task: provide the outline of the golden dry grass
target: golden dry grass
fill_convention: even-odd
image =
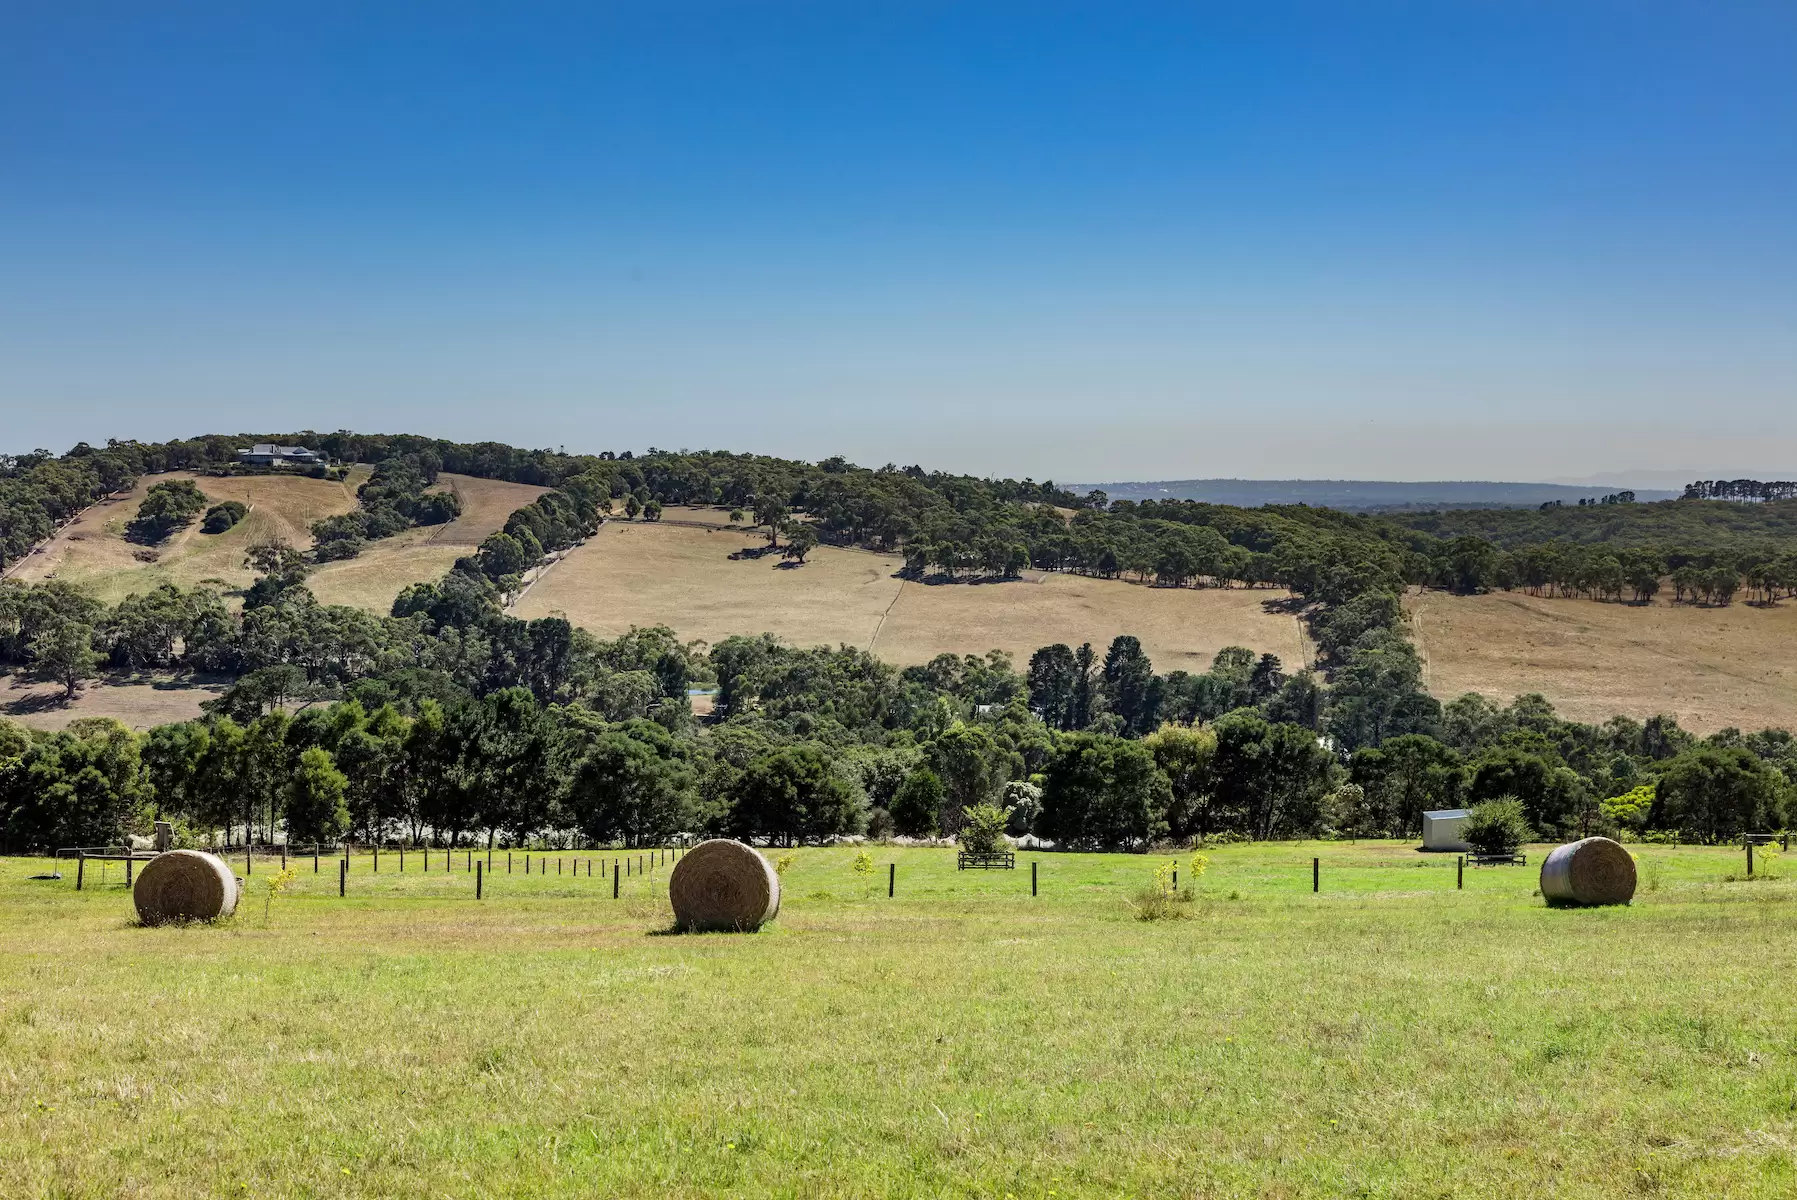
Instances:
[[[471,552],[472,547],[462,544],[439,544],[431,539],[431,529],[412,529],[394,538],[371,542],[358,558],[327,563],[314,570],[307,580],[307,586],[321,603],[357,607],[384,614],[390,611],[394,599],[410,583],[436,580],[446,573],[457,559]]]
[[[1668,712],[1687,727],[1704,733],[1721,728],[1797,727],[1797,603],[1759,609],[1743,603],[1709,609],[1658,603],[1641,607],[1576,599],[1547,599],[1514,592],[1465,597],[1432,592],[1411,596],[1407,603],[1430,690],[1443,701],[1473,690],[1506,702],[1517,694],[1540,692],[1566,717],[1598,723],[1618,713],[1639,717]]]
[[[516,616],[532,618],[559,612],[593,632],[610,637],[635,625],[669,624],[682,635],[714,642],[732,634],[773,633],[799,645],[850,643],[901,665],[926,661],[937,654],[1008,650],[1020,663],[1043,644],[1090,641],[1100,649],[1119,633],[1136,634],[1160,670],[1204,668],[1222,646],[1237,644],[1274,653],[1293,665],[1307,660],[1299,626],[1294,617],[1268,612],[1264,606],[1284,593],[1237,590],[1174,590],[1054,574],[1003,584],[923,585],[894,577],[903,561],[894,556],[820,546],[802,567],[783,568],[774,557],[733,561],[727,555],[764,539],[731,531],[613,521],[544,575],[513,609]]]
[[[108,604],[170,582],[189,588],[212,580],[225,588],[245,587],[255,576],[242,564],[247,548],[256,543],[278,537],[296,546],[310,546],[310,522],[355,508],[355,489],[367,473],[353,473],[348,481],[333,482],[297,476],[196,476],[182,471],[144,477],[129,495],[96,504],[21,564],[11,578],[30,583],[55,578],[80,585]],[[148,549],[125,540],[125,530],[153,483],[191,478],[213,503],[234,499],[250,507],[249,515],[232,529],[217,535],[201,533],[198,520],[159,546]],[[154,550],[154,562],[136,556]]]
[[[435,490],[451,490],[461,499],[462,513],[456,520],[430,530],[428,541],[441,546],[475,547],[490,534],[502,528],[512,512],[529,504],[549,489],[543,487],[441,472]]]
[[[311,546],[311,522],[355,509],[355,491],[370,471],[361,465],[341,484],[297,476],[195,476],[184,471],[145,477],[129,495],[101,502],[56,536],[41,552],[26,559],[10,577],[29,583],[55,578],[78,584],[107,603],[171,582],[186,587],[208,584],[227,590],[245,588],[254,576],[242,563],[249,546],[275,537],[302,548]],[[320,601],[386,612],[406,584],[438,578],[489,534],[502,527],[509,515],[548,489],[444,473],[439,485],[460,495],[464,508],[458,520],[370,543],[359,558],[323,565],[308,581]],[[201,534],[197,521],[154,549],[153,562],[137,557],[149,550],[125,540],[125,528],[153,483],[191,477],[214,503],[233,498],[251,507],[249,516],[226,534]]]
[[[91,717],[110,717],[141,731],[159,725],[194,719],[203,714],[199,704],[223,694],[223,682],[196,682],[185,679],[144,679],[99,680],[86,685],[78,697],[65,706],[58,702],[63,688],[50,683],[30,684],[14,679],[0,680],[0,716],[35,729],[60,730],[76,719]]]

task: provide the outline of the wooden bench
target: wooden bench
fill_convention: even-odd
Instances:
[[[1473,852],[1467,856],[1469,863],[1474,866],[1503,865],[1526,865],[1526,856],[1523,852],[1511,851],[1487,853]]]
[[[957,870],[976,869],[1015,869],[1015,854],[1008,851],[998,851],[987,853],[960,851],[957,857]]]

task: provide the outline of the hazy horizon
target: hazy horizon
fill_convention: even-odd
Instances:
[[[1039,478],[1149,481],[1200,477],[1516,481],[1735,474],[1700,463],[1797,462],[1797,75],[1788,69],[1797,9],[1586,4],[1424,8],[1311,3],[1246,6],[800,5],[512,6],[55,5],[11,13],[0,55],[0,439],[10,449],[256,428],[394,430],[576,449],[704,446]]]

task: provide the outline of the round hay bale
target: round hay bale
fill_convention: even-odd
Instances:
[[[743,843],[728,839],[713,839],[702,842],[680,858],[670,876],[669,891],[677,925],[687,931],[753,931],[776,916],[781,901],[778,874],[761,854]]]
[[[224,861],[214,854],[192,850],[173,850],[159,855],[144,865],[135,882],[132,895],[140,920],[148,926],[176,920],[213,920],[232,915],[239,898],[238,881]]]
[[[1540,878],[1540,891],[1550,904],[1588,906],[1629,903],[1636,889],[1636,871],[1633,857],[1618,842],[1602,837],[1591,837],[1555,848],[1543,862]]]

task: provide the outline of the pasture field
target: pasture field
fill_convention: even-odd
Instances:
[[[1297,665],[1310,658],[1296,617],[1269,609],[1286,593],[1260,590],[1166,589],[1070,575],[1031,572],[1019,581],[973,584],[924,584],[896,579],[902,558],[820,545],[802,566],[784,565],[777,556],[730,560],[731,552],[766,542],[759,534],[659,524],[611,521],[533,584],[512,612],[531,619],[557,612],[601,636],[614,636],[636,625],[668,624],[682,636],[714,642],[732,634],[774,633],[798,645],[847,643],[901,665],[924,662],[942,652],[982,654],[995,648],[1009,651],[1020,666],[1043,644],[1091,642],[1101,652],[1118,633],[1136,634],[1160,671],[1207,669],[1217,649],[1241,644]]]
[[[1598,724],[1619,713],[1644,718],[1660,712],[1674,715],[1684,727],[1704,734],[1729,726],[1752,730],[1770,726],[1797,729],[1797,603],[1758,608],[1739,601],[1717,609],[1656,603],[1640,607],[1578,599],[1537,598],[1523,593],[1496,593],[1470,597],[1431,592],[1411,595],[1406,602],[1431,693],[1445,701],[1474,690],[1506,703],[1517,694],[1540,691],[1566,717]]]
[[[355,508],[355,490],[367,477],[367,468],[357,468],[341,483],[291,475],[204,476],[180,471],[144,476],[130,494],[96,504],[58,533],[41,551],[24,559],[8,577],[34,583],[53,577],[82,586],[97,598],[112,604],[130,594],[147,592],[168,581],[187,588],[209,583],[224,589],[240,589],[252,582],[255,574],[242,563],[248,547],[277,536],[300,548],[311,545],[310,523]],[[203,534],[197,520],[157,547],[144,547],[125,540],[125,529],[153,484],[191,478],[212,503],[236,499],[250,508],[247,517],[222,534]]]
[[[146,673],[141,675],[110,675],[85,684],[79,695],[66,705],[61,703],[62,687],[52,683],[33,683],[14,677],[0,676],[0,716],[36,729],[59,730],[78,718],[110,717],[140,731],[158,725],[195,719],[202,715],[201,703],[222,695],[230,680]]]
[[[249,546],[276,537],[302,549],[311,546],[311,522],[355,509],[355,492],[371,469],[358,465],[342,483],[297,476],[198,476],[182,471],[144,477],[130,495],[96,504],[8,577],[31,583],[53,577],[78,584],[108,604],[171,581],[187,588],[208,583],[225,591],[244,588],[255,576],[242,562]],[[545,488],[443,473],[436,487],[454,491],[464,503],[461,516],[443,525],[409,530],[395,537],[371,542],[358,558],[324,564],[312,573],[307,584],[322,603],[348,605],[385,613],[401,590],[411,583],[438,579],[491,533],[501,528],[511,513],[545,492]],[[197,521],[152,549],[126,541],[125,528],[154,482],[192,478],[213,503],[232,498],[251,507],[246,519],[222,535],[202,534]]]
[[[956,873],[950,849],[871,847],[877,870],[858,878],[852,846],[795,851],[780,919],[757,935],[668,936],[664,869],[623,881],[503,871],[503,851],[480,902],[459,854],[452,872],[357,856],[342,900],[330,858],[264,911],[261,884],[275,864],[257,861],[240,915],[219,927],[138,929],[117,866],[90,865],[88,890],[32,879],[46,860],[0,859],[0,1183],[16,1195],[573,1196],[1789,1196],[1797,1186],[1797,1014],[1790,1005],[1797,887],[1787,881],[1725,882],[1741,866],[1737,850],[1639,847],[1646,886],[1627,909],[1547,910],[1535,896],[1536,867],[1472,870],[1456,892],[1454,860],[1391,843],[1291,843],[1215,848],[1184,920],[1136,921],[1124,900],[1160,858],[1020,853],[1017,872]],[[1322,858],[1322,894],[1310,894],[1311,856]],[[898,863],[898,897],[885,896],[886,862]],[[1029,896],[1030,861],[1039,862],[1041,896]]]
[[[454,492],[462,503],[461,513],[456,520],[428,530],[430,541],[435,545],[476,548],[484,538],[502,528],[512,512],[528,505],[549,489],[543,487],[441,472],[433,490]]]

